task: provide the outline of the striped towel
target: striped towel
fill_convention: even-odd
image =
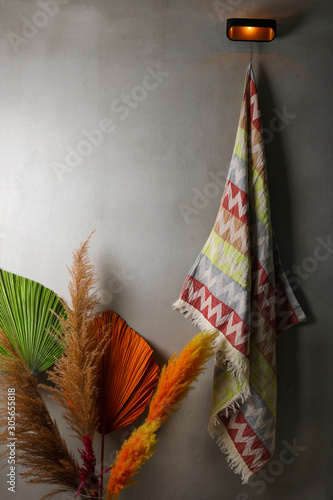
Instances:
[[[235,472],[240,474],[244,483],[271,459],[275,446],[276,408],[276,361],[275,350],[276,338],[290,326],[306,319],[304,314],[294,295],[281,265],[271,223],[265,154],[256,84],[251,63],[248,68],[235,146],[220,208],[211,234],[185,280],[179,300],[173,305],[201,328],[211,331],[219,331],[216,348],[211,410],[208,430],[227,457],[228,463]]]

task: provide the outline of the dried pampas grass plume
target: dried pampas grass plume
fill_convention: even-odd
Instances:
[[[192,388],[192,384],[203,370],[206,362],[214,353],[213,341],[217,335],[200,332],[186,345],[180,354],[172,356],[167,364],[162,370],[156,391],[150,403],[148,416],[144,424],[134,431],[118,453],[112,469],[107,488],[107,500],[115,499],[124,488],[133,484],[132,477],[137,474],[140,468],[150,457],[154,453],[155,445],[157,441],[156,432],[161,425],[179,408],[181,402]]]
[[[77,463],[67,447],[65,441],[61,438],[57,425],[51,418],[44,401],[38,390],[37,380],[19,352],[14,335],[12,344],[4,331],[0,329],[0,344],[6,349],[8,356],[0,353],[0,426],[3,430],[0,434],[0,443],[8,442],[8,388],[15,388],[15,416],[17,424],[15,428],[15,442],[18,443],[16,450],[18,460],[27,470],[21,474],[30,483],[43,483],[49,485],[57,485],[58,487],[50,493],[44,496],[41,500],[45,500],[59,493],[76,490],[78,488]],[[1,460],[9,455],[7,447],[0,455]]]
[[[97,338],[92,327],[95,307],[98,302],[97,294],[93,290],[97,281],[93,267],[90,263],[88,253],[89,237],[79,248],[73,252],[73,264],[69,271],[71,278],[69,289],[71,300],[71,307],[63,301],[66,316],[60,319],[64,352],[61,358],[57,360],[52,370],[48,372],[48,378],[56,387],[41,386],[50,392],[50,397],[57,403],[64,408],[64,418],[76,436],[82,440],[84,436],[90,436],[93,441],[96,436],[98,427],[99,408],[98,401],[98,391],[101,359],[109,341],[108,332]]]

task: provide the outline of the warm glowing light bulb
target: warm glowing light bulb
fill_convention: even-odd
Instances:
[[[248,41],[269,42],[275,38],[276,30],[276,21],[268,19],[254,19],[232,18],[227,20],[227,35],[230,40],[237,41]]]

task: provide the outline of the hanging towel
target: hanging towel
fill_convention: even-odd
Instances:
[[[220,208],[212,232],[189,273],[182,288],[179,300],[174,304],[174,308],[181,311],[203,330],[220,332],[216,342],[211,410],[208,431],[226,455],[230,467],[241,476],[244,483],[271,459],[275,446],[276,408],[276,361],[275,350],[276,338],[290,326],[306,319],[304,314],[294,295],[281,265],[271,223],[264,143],[262,135],[261,118],[252,64],[247,69],[244,94],[234,150]]]

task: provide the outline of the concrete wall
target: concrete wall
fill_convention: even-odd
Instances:
[[[254,66],[267,136],[267,154],[273,219],[285,269],[300,275],[297,295],[309,318],[307,325],[291,329],[278,342],[279,387],[276,461],[286,444],[304,447],[292,464],[279,466],[256,486],[242,486],[239,478],[230,471],[224,458],[206,431],[209,408],[212,371],[211,363],[181,409],[159,433],[159,449],[137,478],[138,484],[123,492],[121,500],[305,500],[327,500],[332,497],[332,334],[332,246],[321,261],[315,257],[320,238],[330,244],[332,236],[332,83],[333,5],[331,1],[245,0],[57,0],[57,4],[30,0],[0,0],[0,186],[1,268],[38,281],[66,297],[71,253],[95,228],[90,255],[100,279],[103,308],[113,308],[154,347],[159,365],[188,341],[198,330],[171,307],[194,260],[206,240],[218,210],[223,187],[210,185],[214,175],[225,175],[232,154],[250,45],[230,42],[225,35],[225,17],[270,17],[278,19],[279,35],[272,44],[254,44]],[[50,489],[23,483],[19,478],[15,499],[36,500]],[[123,430],[108,438],[106,456],[111,460],[126,435]],[[0,472],[1,500],[11,499],[14,495],[6,490],[6,468]],[[61,411],[50,405],[65,437],[69,434],[61,421]],[[74,495],[57,495],[56,500],[70,500]],[[82,143],[93,129],[97,129],[89,143]],[[73,452],[80,443],[68,437]]]

